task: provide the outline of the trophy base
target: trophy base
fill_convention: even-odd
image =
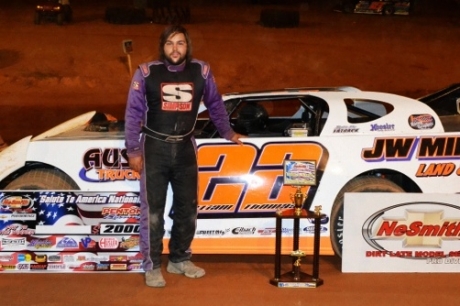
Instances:
[[[315,288],[323,284],[323,280],[318,278],[314,278],[310,275],[299,271],[299,277],[295,278],[294,272],[291,271],[282,275],[279,279],[274,278],[270,280],[270,284],[271,284],[280,288]]]

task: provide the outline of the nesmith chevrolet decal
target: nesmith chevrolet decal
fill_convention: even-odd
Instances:
[[[437,137],[410,137],[388,138],[375,138],[373,148],[363,148],[361,155],[362,159],[368,162],[397,161],[407,161],[414,158],[420,161],[456,159],[460,159],[460,137],[445,137],[439,136]],[[415,175],[417,177],[427,177],[448,176],[454,173],[460,176],[460,169],[451,161],[446,163],[421,163]]]
[[[460,240],[460,207],[449,203],[421,202],[411,202],[394,205],[375,212],[367,218],[363,225],[362,229],[363,239],[376,251],[366,251],[366,257],[382,257],[386,256],[419,258],[434,257],[459,256],[458,250],[448,250],[442,243],[449,241],[455,242]]]
[[[33,200],[30,196],[26,195],[19,196],[11,195],[5,195],[4,193],[0,193],[0,212],[6,211],[10,211],[31,212],[32,210],[33,204]]]

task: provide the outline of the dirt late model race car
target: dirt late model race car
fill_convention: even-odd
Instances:
[[[368,1],[362,1],[349,0],[342,2],[339,9],[347,13],[354,13],[371,14],[388,15],[409,15],[411,7],[411,0],[390,0]]]
[[[319,206],[325,217],[321,220],[321,255],[341,254],[344,222],[353,222],[343,219],[344,194],[350,192],[381,192],[458,193],[460,169],[458,162],[460,155],[460,84],[455,84],[418,100],[387,93],[362,91],[352,87],[301,88],[254,92],[224,94],[224,101],[234,129],[247,136],[243,145],[234,144],[220,137],[204,108],[200,111],[195,133],[198,153],[199,175],[199,195],[197,228],[193,248],[195,253],[224,254],[274,254],[275,214],[278,210],[293,208],[294,186],[283,184],[283,163],[287,160],[313,161],[316,168],[316,183],[302,188],[305,195],[303,207],[309,210]],[[138,195],[139,174],[129,168],[124,143],[124,122],[98,112],[89,112],[59,125],[35,137],[27,136],[0,152],[0,198],[12,190],[43,190],[54,191],[56,195],[67,190],[97,206],[104,193],[111,192]],[[313,220],[301,219],[300,238],[305,251],[312,253]],[[101,228],[103,218],[90,209],[88,203],[85,216],[78,216],[87,224]],[[112,226],[104,227],[107,233],[135,231],[135,226]],[[292,239],[293,227],[286,224],[282,229],[283,239]],[[167,216],[165,226],[165,239],[170,235],[171,221]],[[110,248],[110,241],[102,237],[98,245]],[[116,208],[111,216],[112,220],[126,211]],[[4,212],[13,209],[3,202],[0,208]],[[166,212],[171,206],[171,197],[169,192]],[[21,206],[24,200],[8,202]],[[42,196],[47,201],[53,201],[54,197]],[[82,242],[93,242],[90,237]],[[135,216],[128,222],[136,222]]]

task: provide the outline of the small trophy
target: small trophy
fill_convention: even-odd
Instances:
[[[303,251],[299,250],[298,250],[291,252],[291,256],[297,259],[294,261],[293,268],[294,266],[293,273],[294,274],[293,279],[296,281],[300,281],[301,277],[300,273],[301,259],[301,258],[306,256],[306,255]]]
[[[302,187],[300,186],[295,187],[297,188],[296,192],[293,196],[294,207],[294,211],[295,215],[300,216],[302,213],[303,204],[304,200],[304,195],[302,192]]]

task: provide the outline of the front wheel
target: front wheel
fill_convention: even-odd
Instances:
[[[331,241],[334,252],[340,257],[342,256],[343,235],[344,219],[344,213],[343,209],[344,205],[344,194],[351,192],[405,192],[401,187],[389,180],[379,177],[373,177],[366,176],[353,179],[344,186],[337,196],[332,207],[330,228],[331,232]],[[366,203],[362,204],[366,206]]]
[[[35,169],[25,173],[14,180],[5,187],[5,190],[79,190],[78,185],[70,178],[64,173],[54,169]]]

